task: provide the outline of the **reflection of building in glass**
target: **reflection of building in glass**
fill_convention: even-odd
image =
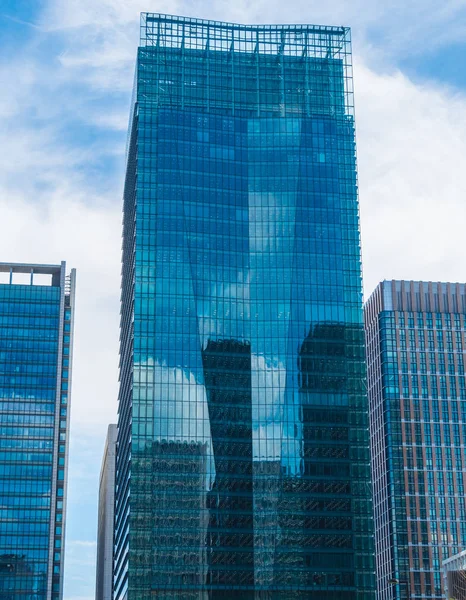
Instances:
[[[466,600],[466,550],[465,550],[447,559],[443,563],[443,569],[444,591],[447,600]]]
[[[323,401],[336,406],[344,406],[348,404],[349,382],[349,374],[347,368],[347,344],[361,334],[357,327],[348,328],[344,323],[339,324],[329,323],[317,323],[311,330],[301,346],[299,357],[300,383],[300,392],[303,398],[302,403],[306,405],[320,405]]]
[[[466,383],[464,368],[466,284],[401,281],[383,281],[374,291],[365,309],[374,490],[377,572],[380,600],[405,599],[407,583],[412,598],[443,598],[441,563],[466,546],[466,506],[464,499],[466,468],[464,453],[466,438]]]
[[[233,588],[237,583],[254,590],[254,546],[252,476],[252,438],[250,344],[234,340],[209,340],[202,354],[213,454],[215,458],[215,479],[208,496],[209,520],[208,545],[210,549],[208,556],[209,568],[207,583],[213,587],[209,598],[221,600],[223,592],[221,588],[215,589],[216,584]],[[244,600],[252,596],[253,592],[243,591]],[[225,567],[232,564],[236,565],[234,571]]]
[[[258,591],[256,598],[269,598],[268,590],[272,590],[275,583],[275,569],[276,549],[281,542],[281,526],[278,519],[279,511],[279,504],[281,500],[281,486],[282,482],[280,461],[276,460],[264,461],[253,461],[254,485],[254,556],[255,580]]]
[[[116,451],[117,425],[111,424],[108,429],[100,476],[98,518],[97,549],[96,574],[96,593],[95,600],[112,600],[113,577],[114,511]]]
[[[290,510],[295,525],[299,525],[310,537],[315,545],[305,558],[307,569],[300,569],[302,581],[308,585],[337,586],[349,587],[355,585],[353,545],[354,514],[349,497],[351,493],[352,464],[357,458],[357,452],[351,443],[352,414],[348,408],[349,398],[362,393],[363,367],[348,359],[362,358],[360,341],[362,333],[360,326],[321,322],[313,326],[303,342],[299,353],[300,383],[299,389],[303,413],[304,431],[303,456],[303,470],[308,487],[305,496],[290,494],[290,502],[296,506]],[[322,555],[326,548],[331,548],[332,559],[339,569],[329,572],[326,567],[328,557]],[[318,499],[311,496],[317,492]],[[314,502],[309,504],[310,496]]]
[[[349,30],[337,27],[293,26],[245,26],[150,14],[143,14],[125,184],[119,417],[114,582],[116,600],[207,598],[249,599],[374,600],[374,589],[368,425],[361,298],[361,282]],[[179,507],[173,520],[166,523],[163,506]],[[170,461],[164,449],[173,449]]]
[[[60,600],[63,593],[63,570],[70,390],[75,274],[74,270],[66,278],[65,263],[57,266],[0,263],[0,597],[4,600]]]
[[[206,507],[207,488],[206,481],[206,467],[207,443],[164,441],[155,442],[133,457],[132,476],[139,483],[132,505],[137,516],[133,535],[135,547],[140,549],[138,572],[155,589],[163,587],[174,594],[181,594],[181,598],[196,600],[207,597],[202,591],[207,575],[207,535],[209,514]]]
[[[43,593],[47,585],[47,578],[46,573],[39,574],[35,572],[34,566],[27,562],[25,555],[8,554],[4,554],[0,556],[0,598],[3,600],[15,600],[18,598],[28,598],[37,591]],[[28,594],[26,596],[17,594]]]

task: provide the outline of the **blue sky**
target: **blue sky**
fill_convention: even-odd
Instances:
[[[98,476],[107,424],[116,418],[120,269],[121,205],[126,134],[140,11],[147,10],[241,22],[303,22],[352,26],[353,38],[364,273],[367,294],[383,278],[396,278],[465,281],[466,169],[466,0],[351,0],[253,0],[203,2],[191,0],[2,0],[0,7],[0,212],[1,218],[0,261],[58,262],[63,259],[78,270],[78,281],[65,591],[65,600],[91,600],[94,596],[94,582]]]

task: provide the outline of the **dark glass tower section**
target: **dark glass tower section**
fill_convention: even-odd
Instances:
[[[0,600],[61,600],[63,593],[63,574],[71,376],[72,346],[74,308],[75,271],[66,277],[65,265],[39,265],[0,263]]]
[[[348,28],[305,26],[246,26],[143,13],[129,138],[124,210],[119,429],[118,433],[114,586],[116,600],[179,599],[252,599],[373,600],[375,591],[367,399],[366,395],[350,39]]]

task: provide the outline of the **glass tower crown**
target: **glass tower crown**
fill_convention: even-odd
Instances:
[[[115,600],[257,598],[373,600],[375,587],[373,559],[367,399],[366,395],[357,190],[349,28],[305,26],[248,26],[143,13],[128,145],[124,204],[122,300],[114,574]]]

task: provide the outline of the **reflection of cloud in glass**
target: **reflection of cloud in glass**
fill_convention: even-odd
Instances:
[[[179,367],[171,367],[149,358],[146,362],[135,365],[135,374],[139,371],[139,380],[154,391],[153,414],[154,433],[153,440],[162,441],[185,442],[204,442],[208,443],[207,462],[208,477],[207,481],[209,488],[215,478],[215,472],[210,425],[205,387],[203,381],[199,381],[193,372]]]
[[[296,192],[284,193],[278,196],[272,192],[250,193],[249,197],[250,239],[250,248],[252,253],[264,253],[263,260],[282,258],[284,251],[290,251],[294,243],[296,202]]]
[[[288,400],[286,383],[287,371],[284,363],[277,358],[260,356],[253,354],[251,358],[252,366],[252,409],[253,431],[253,461],[269,461],[280,460],[294,474],[299,472],[302,440],[302,429],[299,417],[299,407]]]
[[[212,286],[207,299],[200,301],[198,311],[199,331],[202,350],[206,348],[209,340],[222,339],[245,339],[249,337],[249,333],[246,329],[250,319],[250,284],[248,271],[237,271],[237,281],[229,283],[217,283]]]

